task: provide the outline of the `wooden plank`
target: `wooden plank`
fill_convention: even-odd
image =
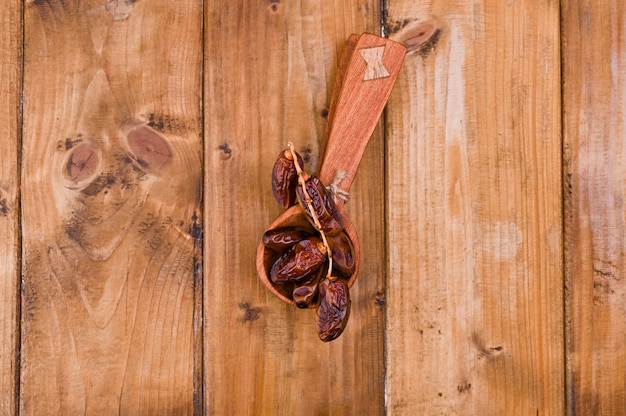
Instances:
[[[193,360],[199,352],[198,305],[194,282],[200,265],[201,109],[202,1],[194,0],[136,2],[121,1],[34,0],[25,2],[24,136],[23,143],[23,273],[21,383],[21,414],[186,414],[199,413],[200,363]]]
[[[18,151],[20,132],[19,109],[21,86],[21,2],[10,1],[0,9],[0,49],[0,122],[0,185],[0,241],[4,242],[0,246],[0,414],[8,415],[16,413],[17,357],[19,334],[17,323],[19,268],[19,184]]]
[[[558,2],[481,0],[476,2],[428,1],[416,6],[414,1],[389,0],[386,27],[392,39],[417,38],[432,25],[440,30],[434,41],[408,56],[388,108],[388,265],[386,330],[388,411],[389,415],[507,415],[564,414],[562,267],[559,16]]]
[[[626,191],[626,174],[624,137],[626,130],[624,111],[626,104],[626,4],[621,1],[602,1],[568,0],[563,2],[563,92],[565,156],[565,221],[567,234],[565,239],[567,351],[567,397],[568,413],[572,415],[613,415],[626,413],[626,309],[626,281],[623,276],[626,265],[626,219],[624,215],[624,195]]]
[[[207,218],[205,225],[205,365],[206,410],[208,414],[382,414],[384,410],[383,343],[383,312],[376,301],[383,284],[384,260],[383,146],[380,130],[375,133],[351,190],[351,200],[346,206],[360,236],[363,262],[359,278],[351,291],[353,306],[347,330],[336,340],[324,345],[316,335],[313,310],[296,310],[274,297],[257,277],[255,262],[257,246],[265,229],[281,211],[272,196],[270,171],[279,153],[291,140],[307,160],[306,170],[315,172],[326,120],[328,104],[340,53],[349,34],[367,31],[379,33],[378,2],[359,0],[332,3],[332,7],[321,1],[278,1],[252,2],[240,0],[229,2],[208,2],[206,11],[205,114],[207,184],[205,198]]]

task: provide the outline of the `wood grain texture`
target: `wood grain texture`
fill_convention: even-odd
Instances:
[[[198,0],[10,0],[0,11],[0,239],[0,414],[77,414],[552,415],[614,415],[626,413],[626,322],[624,180],[626,6],[616,0],[511,1],[311,0],[206,1]],[[347,214],[358,232],[362,263],[352,294],[353,308],[347,329],[339,339],[325,345],[316,335],[313,310],[298,310],[273,297],[256,275],[255,253],[263,231],[282,212],[271,195],[270,172],[278,153],[291,141],[305,158],[307,172],[319,168],[330,97],[340,54],[350,33],[380,33],[381,17],[388,37],[407,41],[410,50],[387,110],[386,121],[375,130],[350,191]]]
[[[624,111],[626,105],[626,3],[619,1],[600,1],[568,0],[563,2],[563,93],[565,156],[564,195],[566,234],[565,244],[566,262],[567,382],[567,402],[569,415],[614,415],[626,413],[626,283],[624,278],[626,266],[626,223],[624,204],[626,170],[624,137],[626,130]]]
[[[561,168],[559,54],[559,7],[557,2],[483,0],[471,3],[450,1],[424,2],[389,0],[385,26],[392,39],[419,37],[419,23],[435,22],[440,31],[433,41],[407,56],[404,70],[388,105],[387,131],[388,259],[386,342],[388,409],[390,415],[556,415],[564,413],[563,366]]]
[[[19,333],[17,312],[18,308],[19,256],[19,208],[18,197],[20,192],[19,185],[18,150],[20,135],[19,107],[21,90],[21,50],[22,46],[21,25],[21,3],[12,0],[0,8],[0,82],[0,236],[0,310],[0,414],[7,415],[15,414],[16,404],[17,357]]]
[[[22,315],[21,384],[21,414],[191,414],[198,410],[200,362],[194,361],[200,332],[195,330],[198,309],[195,285],[200,258],[201,108],[202,3],[198,1],[34,1],[25,2],[24,134],[23,145],[23,241],[24,245]]]
[[[208,414],[355,414],[382,414],[384,410],[383,337],[383,316],[375,295],[382,289],[384,256],[383,147],[379,128],[370,143],[358,175],[351,189],[352,197],[346,208],[359,233],[363,258],[360,275],[351,291],[353,305],[348,327],[338,340],[325,344],[317,338],[313,310],[296,310],[273,296],[260,281],[255,269],[255,253],[263,231],[280,212],[271,191],[271,170],[278,154],[291,140],[306,160],[306,171],[315,172],[323,137],[329,99],[340,54],[348,35],[365,31],[378,33],[378,3],[371,1],[324,2],[320,1],[238,1],[228,3],[208,2],[206,12],[205,109],[206,200],[205,210],[212,220],[205,223],[205,409]]]

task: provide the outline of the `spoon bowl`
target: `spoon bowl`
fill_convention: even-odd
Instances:
[[[280,254],[273,250],[266,247],[261,240],[258,247],[256,263],[260,279],[271,292],[280,299],[289,304],[295,306],[295,304],[291,298],[294,287],[294,283],[285,283],[277,284],[272,282],[269,277],[269,273],[272,266],[278,258]],[[293,205],[285,211],[278,217],[274,221],[267,229],[268,231],[280,228],[287,227],[313,232],[316,232],[308,220],[304,211],[300,205]],[[356,267],[354,272],[349,278],[347,283],[350,288],[353,285],[357,277],[359,269],[360,253],[360,248],[355,227],[342,210],[341,212],[344,222],[344,231],[353,244],[353,254]],[[315,304],[311,304],[308,308],[314,308]]]

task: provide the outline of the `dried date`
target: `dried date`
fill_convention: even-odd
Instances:
[[[310,236],[310,234],[302,230],[289,227],[284,227],[271,230],[265,232],[262,239],[263,243],[266,247],[279,253],[281,253],[306,238]]]
[[[293,156],[290,150],[286,149],[279,154],[272,171],[272,189],[275,197],[280,206],[285,209],[296,203],[296,188],[298,184],[298,177],[297,170],[295,166]],[[303,161],[300,155],[294,152],[297,157],[297,162],[299,166],[303,166]]]
[[[350,314],[351,303],[348,286],[343,280],[339,279],[332,280],[328,279],[323,279],[319,285],[319,304],[316,313],[316,324],[319,337],[322,341],[326,342],[331,341],[339,337],[345,328]]]
[[[295,282],[304,279],[317,272],[327,258],[327,250],[322,241],[315,237],[309,237],[300,241],[282,254],[273,265],[270,270],[270,278],[275,283]]]
[[[314,301],[318,293],[319,283],[326,273],[326,268],[321,267],[315,275],[311,275],[305,282],[298,282],[293,291],[292,298],[298,308],[308,308]]]
[[[333,272],[336,272],[342,276],[348,278],[355,272],[356,266],[354,255],[354,250],[352,242],[345,232],[342,231],[339,235],[328,237],[328,242],[332,252],[333,266]]]
[[[329,236],[337,235],[343,230],[343,219],[340,213],[337,211],[335,203],[323,184],[317,177],[311,175],[305,182],[306,193],[310,199],[314,214],[317,218],[323,231]],[[308,201],[301,186],[297,186],[297,195],[298,201],[305,211],[310,222],[315,226],[315,221],[310,211]]]

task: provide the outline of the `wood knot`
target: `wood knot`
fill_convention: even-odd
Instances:
[[[243,311],[243,321],[245,322],[254,321],[259,319],[261,314],[261,308],[257,307],[253,307],[246,302],[243,302],[239,304],[239,308]]]
[[[380,307],[384,307],[386,303],[386,297],[384,291],[380,290],[376,292],[374,299],[376,306]]]
[[[218,146],[218,150],[222,152],[220,156],[221,160],[229,160],[232,156],[232,150],[227,143],[224,143]]]
[[[172,157],[172,153],[167,140],[156,131],[149,127],[143,126],[131,131],[128,135],[127,138],[130,149],[136,157],[138,162],[141,166],[153,169],[161,167],[168,163]]]
[[[478,351],[479,352],[478,359],[486,358],[487,359],[494,359],[502,354],[505,348],[501,345],[488,345],[484,340],[481,335],[476,332],[472,333],[472,342]]]
[[[468,392],[472,387],[471,383],[466,382],[459,384],[457,387],[457,389],[459,393],[460,394]]]
[[[269,0],[270,5],[269,6],[269,7],[272,12],[276,12],[279,10],[279,6],[278,5],[280,2],[280,0]]]
[[[65,165],[65,172],[64,172],[66,179],[76,184],[87,181],[95,176],[99,168],[101,161],[101,155],[99,149],[93,144],[86,142],[82,142],[74,147],[70,142],[66,141],[66,148],[70,150],[70,152],[67,157],[67,161]]]
[[[396,25],[391,30],[395,32],[390,34],[389,38],[404,45],[407,49],[407,53],[414,53],[422,56],[426,56],[435,49],[441,33],[441,29],[438,22],[434,17],[426,21],[405,21]]]

